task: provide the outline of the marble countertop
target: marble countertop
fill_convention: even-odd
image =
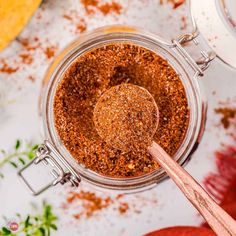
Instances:
[[[120,14],[113,12],[104,15],[98,8],[88,14],[81,1],[69,0],[64,1],[56,0],[46,0],[41,6],[21,34],[4,51],[0,52],[0,67],[5,63],[15,72],[7,73],[0,72],[0,149],[4,149],[8,153],[12,153],[17,139],[23,140],[23,143],[42,143],[43,139],[40,130],[40,125],[38,117],[38,101],[42,80],[46,70],[57,53],[70,42],[80,36],[82,30],[89,31],[101,26],[113,24],[127,24],[144,28],[168,40],[192,29],[187,18],[189,13],[187,6],[183,5],[174,10],[172,5],[164,0],[162,5],[158,0],[118,0],[122,8]],[[143,192],[123,196],[119,203],[126,202],[130,207],[124,214],[120,214],[117,203],[112,204],[108,207],[97,212],[89,218],[82,216],[79,220],[72,217],[81,206],[79,202],[65,210],[66,197],[71,190],[68,186],[57,186],[37,197],[31,196],[16,176],[17,169],[10,164],[0,166],[0,171],[4,176],[0,181],[0,215],[5,216],[9,219],[14,219],[16,212],[25,215],[34,211],[32,205],[41,206],[43,199],[50,203],[59,219],[57,223],[58,230],[51,233],[53,235],[111,235],[115,236],[122,235],[127,236],[140,235],[164,227],[176,225],[198,225],[203,221],[197,212],[184,197],[170,179],[159,184],[153,189]],[[218,107],[220,102],[229,101],[234,107],[236,100],[236,71],[227,66],[216,58],[201,80],[204,87],[208,102],[208,110],[206,128],[201,144],[186,167],[186,168],[199,182],[203,181],[205,176],[216,169],[213,154],[215,150],[221,148],[221,144],[233,142],[229,130],[225,130],[220,124],[220,116],[215,114],[214,109]],[[84,182],[80,186],[80,190],[95,192],[98,196],[107,196],[115,199],[116,194],[105,190],[100,191]],[[3,226],[6,222],[0,217],[0,225]],[[1,154],[0,159],[4,158],[8,154]],[[25,38],[29,46],[24,44]]]

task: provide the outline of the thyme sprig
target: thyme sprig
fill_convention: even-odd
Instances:
[[[35,152],[38,147],[38,144],[33,144],[29,142],[24,142],[21,140],[17,139],[11,152],[7,153],[5,150],[1,149],[0,152],[0,167],[1,169],[4,165],[9,164],[13,166],[14,168],[18,168],[18,167],[26,164],[27,162],[28,161],[33,159],[35,155]],[[0,177],[3,177],[3,175],[4,174],[0,173]]]
[[[53,212],[52,210],[52,206],[44,202],[43,205],[43,211],[41,214],[33,215],[28,214],[25,218],[26,219],[22,220],[20,214],[16,214],[20,220],[19,224],[19,228],[17,232],[12,232],[11,230],[6,227],[2,227],[0,230],[0,236],[18,236],[22,235],[29,236],[50,236],[51,232],[51,230],[57,230],[56,222],[58,218],[57,217]]]

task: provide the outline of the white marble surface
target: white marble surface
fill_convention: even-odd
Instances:
[[[86,17],[84,7],[76,0],[48,0],[37,12],[19,37],[32,39],[38,37],[43,46],[32,52],[33,61],[31,65],[19,64],[20,56],[24,51],[21,44],[17,41],[12,42],[7,49],[0,53],[0,58],[5,60],[13,67],[18,64],[19,68],[17,72],[10,74],[0,73],[0,148],[10,151],[17,138],[41,142],[44,138],[40,135],[38,117],[38,99],[42,80],[46,69],[53,59],[48,60],[43,52],[45,46],[57,46],[57,52],[74,39],[80,35],[75,32],[76,25],[63,18],[63,14],[75,14],[75,21],[79,22],[79,17],[84,18],[88,25],[87,30],[91,30],[97,27],[117,23],[139,26],[158,34],[168,39],[175,37],[188,29],[181,30],[181,17],[188,14],[186,6],[182,6],[173,11],[171,4],[160,5],[158,0],[119,0],[123,8],[121,15],[111,14],[104,16],[99,12]],[[17,211],[24,215],[31,211],[31,202],[39,204],[44,198],[55,207],[55,211],[59,216],[58,231],[52,235],[81,235],[85,236],[122,235],[127,236],[140,235],[162,227],[177,225],[199,225],[202,219],[170,180],[164,181],[155,188],[145,192],[126,196],[125,201],[136,204],[143,213],[137,214],[131,209],[125,214],[121,216],[111,207],[100,212],[88,219],[74,220],[70,213],[66,214],[60,207],[69,188],[58,186],[37,197],[31,197],[16,177],[16,170],[7,164],[1,170],[5,175],[4,179],[0,179],[0,214],[12,218]],[[202,79],[208,99],[208,118],[203,139],[197,151],[186,168],[200,183],[207,174],[215,169],[213,153],[224,142],[230,142],[231,138],[221,126],[215,127],[219,122],[220,117],[215,115],[214,111],[219,102],[229,98],[233,101],[236,95],[236,72],[225,65],[220,61],[216,59],[207,71]],[[95,190],[84,182],[81,188]],[[36,78],[34,82],[26,78],[30,75]],[[153,198],[157,200],[157,204],[152,203]],[[4,225],[4,221],[0,219],[0,225]],[[104,190],[103,194],[111,194]],[[139,198],[146,198],[145,202]]]

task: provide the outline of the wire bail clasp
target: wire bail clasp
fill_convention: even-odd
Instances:
[[[199,34],[196,28],[193,29],[195,30],[191,33],[187,33],[183,35],[176,39],[173,39],[172,41],[174,45],[179,52],[185,59],[190,66],[200,75],[202,76],[204,71],[209,67],[211,62],[216,56],[216,55],[212,50],[210,51],[205,51],[207,50],[201,48],[200,51],[200,52],[201,57],[196,60],[193,59],[188,52],[185,47],[185,45],[191,42],[193,42],[194,45],[197,46],[199,45],[199,41],[198,38]]]
[[[80,176],[79,175],[71,166],[66,160],[55,148],[48,140],[45,140],[43,144],[39,147],[38,148],[36,152],[36,157],[29,163],[21,169],[18,173],[18,175],[21,179],[26,185],[30,191],[32,195],[38,195],[43,192],[49,188],[58,184],[58,183],[65,184],[66,182],[70,182],[72,186],[77,187],[78,187],[81,180]],[[24,171],[32,165],[36,165],[40,163],[41,162],[46,165],[50,165],[52,168],[51,173],[54,177],[54,180],[37,190],[30,184],[23,174]]]

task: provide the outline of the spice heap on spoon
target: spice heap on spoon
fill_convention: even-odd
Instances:
[[[93,117],[95,126],[98,133],[105,142],[113,147],[121,150],[125,152],[134,151],[141,149],[147,150],[162,167],[183,193],[201,214],[216,233],[223,236],[236,236],[236,222],[219,206],[215,202],[195,180],[152,139],[158,126],[159,114],[158,108],[151,94],[144,88],[131,84],[122,84],[111,88],[104,93],[99,99],[95,107]]]
[[[93,119],[97,131],[100,136],[110,146],[125,152],[146,149],[151,145],[153,138],[158,126],[159,112],[154,99],[150,93],[145,89],[141,87],[130,84],[121,84],[121,85],[112,87],[100,97],[95,107]]]

